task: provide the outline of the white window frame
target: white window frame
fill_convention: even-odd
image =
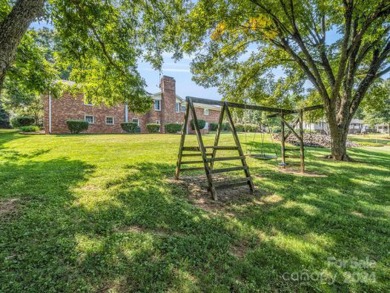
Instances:
[[[205,116],[209,116],[209,109],[208,108],[204,108],[204,113],[203,113]]]
[[[86,114],[84,116],[84,120],[86,121],[90,124],[95,124],[96,120],[95,121],[95,116]],[[87,120],[87,117],[92,117],[93,122],[92,123]]]
[[[175,109],[176,113],[180,113],[181,107],[181,106],[180,102],[176,102],[175,107]]]
[[[135,121],[133,120],[138,120],[136,122],[138,127],[140,122],[139,118],[132,118],[132,122],[134,123]]]
[[[108,125],[114,125],[115,123],[115,118],[112,116],[106,116],[105,119],[105,124]],[[107,123],[107,118],[112,118],[112,123]]]
[[[181,112],[186,112],[186,105],[184,104],[185,105],[181,104],[180,108]]]
[[[157,99],[154,100],[154,105],[153,106],[155,111],[161,111],[161,100]],[[158,104],[159,106],[157,110],[156,108],[156,103],[158,100]]]

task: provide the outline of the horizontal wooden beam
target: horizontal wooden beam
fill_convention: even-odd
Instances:
[[[283,114],[288,114],[297,113],[297,111],[293,110],[283,109],[279,108],[267,107],[258,105],[229,102],[220,101],[200,98],[187,96],[186,99],[187,102],[191,100],[194,104],[195,103],[210,105],[216,105],[223,106],[224,103],[231,108],[235,108],[251,110],[257,110],[271,112]]]
[[[303,111],[306,112],[316,110],[322,109],[325,107],[322,105],[313,105],[315,106],[310,106],[302,108]],[[299,113],[299,110],[292,110],[295,112],[291,113],[289,113],[283,112],[282,114],[280,113],[276,113],[265,116],[268,118],[272,118],[277,117],[283,114],[294,114]]]

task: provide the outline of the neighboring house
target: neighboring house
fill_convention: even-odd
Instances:
[[[368,131],[370,129],[368,125],[363,122],[363,120],[359,119],[352,119],[350,124],[348,133],[351,134],[360,133],[364,133]],[[329,132],[329,127],[328,123],[322,120],[315,123],[304,123],[303,128],[314,132],[319,132],[328,134]]]
[[[66,120],[84,120],[90,123],[89,127],[86,133],[123,133],[120,124],[124,122],[136,122],[139,126],[142,134],[147,132],[146,124],[151,123],[157,123],[163,125],[170,123],[176,123],[183,124],[186,104],[182,98],[176,95],[175,79],[167,76],[163,76],[160,83],[161,92],[150,95],[153,100],[153,105],[151,110],[144,114],[137,114],[132,112],[125,104],[109,107],[102,105],[99,106],[85,103],[82,94],[74,98],[69,94],[64,94],[64,96],[58,99],[51,98],[50,96],[44,96],[44,127],[46,133],[70,133],[66,124]],[[220,107],[200,104],[194,104],[198,119],[202,119],[209,123],[218,122],[220,111]],[[163,133],[166,130],[162,126],[159,130]]]
[[[375,128],[376,132],[387,134],[390,134],[390,124],[382,123],[383,124],[379,124],[375,125]]]

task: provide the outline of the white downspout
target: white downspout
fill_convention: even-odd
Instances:
[[[49,91],[49,131],[50,135],[52,131],[52,101],[51,94]]]

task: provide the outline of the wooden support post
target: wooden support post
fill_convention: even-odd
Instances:
[[[185,141],[185,139],[187,132],[187,127],[189,115],[189,104],[187,101],[185,116],[184,123],[182,128],[180,144],[177,162],[175,174],[175,179],[178,180],[180,175],[180,169],[182,158],[182,154]]]
[[[285,128],[284,117],[282,114],[281,119],[281,154],[282,162],[280,164],[284,169],[286,165],[285,156]]]
[[[194,126],[196,135],[198,142],[199,148],[201,152],[203,162],[206,175],[208,182],[208,187],[211,194],[214,200],[217,200],[217,194],[213,185],[212,177],[211,172],[206,153],[206,149],[204,145],[201,133],[199,128],[198,121],[195,108],[193,104],[192,100],[189,100],[188,105],[191,111]]]
[[[218,146],[220,135],[223,127],[222,123],[223,124],[224,113],[226,109],[226,105],[224,104],[223,104],[219,118],[218,124],[217,131],[214,142],[214,147],[212,153],[211,158],[215,158],[216,156],[217,149],[216,146]],[[212,160],[210,165],[210,169],[212,170],[214,166],[214,160]]]
[[[244,169],[245,175],[247,179],[247,183],[252,194],[254,191],[254,186],[246,161],[245,156],[242,150],[241,146],[236,130],[228,105],[225,101],[224,105],[229,123],[230,123],[234,140],[236,145],[238,149],[239,155],[241,158],[242,166],[247,168]]]
[[[299,110],[299,126],[300,138],[299,136],[300,142],[300,155],[301,169],[301,173],[304,173],[305,171],[305,163],[304,144],[304,139],[303,122],[303,109]]]

